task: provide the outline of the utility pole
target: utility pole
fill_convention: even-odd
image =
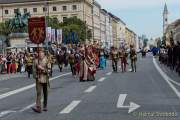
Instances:
[[[46,48],[48,52],[48,44],[47,31],[48,24],[47,17],[47,11],[50,11],[49,10],[48,5],[48,1],[47,0],[43,1],[46,3],[44,3],[45,7],[45,12],[44,10],[45,14],[45,24],[46,32],[45,36],[46,35],[45,40]],[[48,12],[48,13],[49,13],[50,12]]]

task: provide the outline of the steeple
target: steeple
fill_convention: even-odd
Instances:
[[[166,2],[165,4],[163,14],[163,31],[164,35],[168,26],[168,13],[169,15],[168,10]]]
[[[168,14],[168,10],[167,5],[165,2],[164,10],[163,14]]]

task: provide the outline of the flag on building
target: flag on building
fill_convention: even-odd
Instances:
[[[61,44],[62,42],[62,29],[57,29],[57,37],[56,35],[57,39],[57,44]]]
[[[47,27],[46,30],[46,35],[49,43],[50,41],[51,43],[51,27]]]
[[[55,29],[51,29],[51,41],[52,43],[56,43],[56,38]]]

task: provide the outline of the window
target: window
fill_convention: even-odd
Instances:
[[[77,10],[77,5],[73,5],[72,8],[72,10]]]
[[[18,11],[18,9],[14,9],[14,13],[17,13]]]
[[[27,13],[27,8],[24,8],[23,12],[24,10],[24,13]]]
[[[53,9],[53,11],[57,11],[57,7],[54,6]]]
[[[5,14],[9,14],[9,11],[7,10],[5,10]]]
[[[37,12],[37,8],[33,8],[33,12],[36,13]]]
[[[43,7],[43,12],[46,12],[47,10],[47,8],[45,7]]]
[[[63,6],[63,11],[66,11],[67,10],[67,6]]]
[[[63,17],[63,22],[66,21],[67,17]]]

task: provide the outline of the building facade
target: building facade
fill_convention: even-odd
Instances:
[[[86,23],[91,31],[93,28],[93,24],[92,20],[93,20],[92,16],[93,0],[58,0],[54,1],[50,0],[45,2],[46,1],[36,0],[1,0],[0,3],[0,22],[8,20],[10,18],[14,17],[14,13],[19,9],[21,13],[31,12],[30,13],[32,17],[39,16],[45,16],[45,15],[53,17],[57,17],[60,22],[63,22],[66,18],[71,17],[76,17],[86,22]]]
[[[76,17],[87,23],[88,28],[92,31],[92,41],[95,41],[102,44],[105,47],[109,48],[112,46],[119,48],[121,44],[125,42],[127,37],[126,36],[126,24],[119,18],[103,9],[101,9],[101,5],[97,2],[94,0],[41,0],[0,0],[0,22],[3,22],[9,19],[14,17],[14,13],[18,10],[22,13],[30,12],[31,16],[34,17],[49,16],[53,17],[57,17],[60,22],[62,22],[67,18],[72,17]]]
[[[126,24],[120,19],[118,20],[117,29],[117,46],[118,48],[121,47],[125,46],[125,38]]]
[[[107,46],[106,45],[107,38],[105,37],[107,36],[106,33],[106,12],[103,10],[101,10],[100,15],[100,21],[101,35],[101,42],[103,47]]]
[[[99,44],[101,41],[101,23],[100,18],[101,8],[100,4],[95,1],[93,3],[93,35],[94,41],[98,42]]]
[[[133,31],[126,27],[125,36],[125,41],[127,50],[130,46],[131,45],[135,46],[136,48],[136,42],[137,36]]]

